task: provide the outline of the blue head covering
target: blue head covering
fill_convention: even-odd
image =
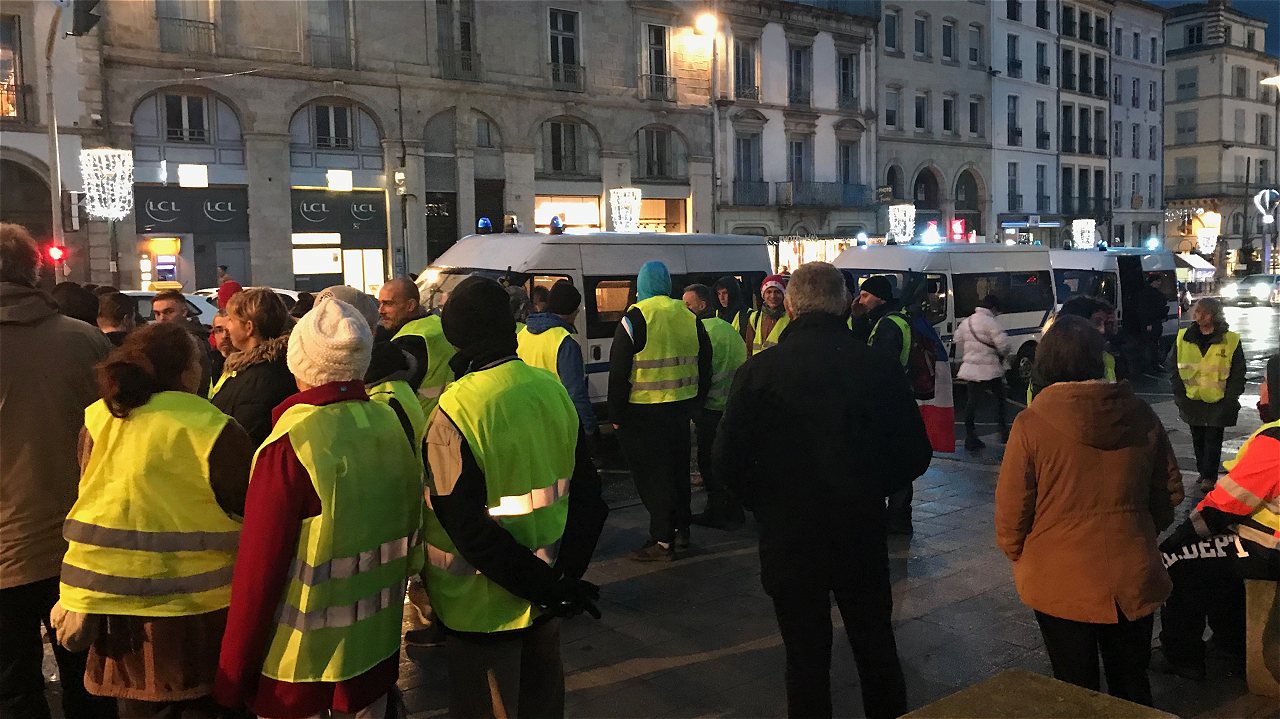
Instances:
[[[642,266],[637,276],[637,300],[642,301],[657,296],[669,295],[671,291],[671,278],[667,267],[660,261],[649,261]]]

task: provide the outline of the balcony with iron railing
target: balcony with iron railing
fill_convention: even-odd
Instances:
[[[203,56],[215,55],[216,25],[212,22],[180,18],[158,17],[157,21],[159,29],[159,43],[161,51]]]
[[[1075,153],[1076,137],[1072,135],[1062,135],[1060,138],[1060,152],[1067,153]]]
[[[676,102],[676,78],[672,76],[653,74],[643,74],[641,78],[641,87],[643,99],[671,102]]]
[[[1094,154],[1099,156],[1106,157],[1107,155],[1107,141],[1104,139],[1097,139],[1094,144]]]
[[[1046,213],[1050,211],[1050,196],[1046,195],[1036,195],[1036,212]]]
[[[769,206],[769,194],[770,183],[761,181],[734,180],[733,185],[733,204],[739,206]]]
[[[1097,44],[1103,48],[1109,48],[1109,37],[1104,26],[1097,28],[1095,35]]]
[[[1036,145],[1037,149],[1046,150],[1050,148],[1051,137],[1049,131],[1038,131],[1036,135]]]
[[[1099,218],[1104,217],[1108,210],[1108,202],[1105,198],[1083,197],[1071,197],[1063,196],[1061,200],[1061,214],[1069,216]]]
[[[1074,17],[1068,16],[1064,16],[1061,25],[1061,31],[1064,36],[1069,37],[1074,37],[1076,34],[1076,30],[1077,26]]]
[[[843,206],[848,208],[855,207],[868,207],[875,204],[871,186],[863,184],[849,183],[845,183],[841,185],[842,189],[841,194]]]
[[[1079,39],[1086,42],[1093,42],[1093,23],[1081,21],[1079,28]]]
[[[1021,194],[1010,193],[1008,196],[1008,210],[1011,212],[1018,212],[1022,210],[1022,200],[1023,198]]]
[[[1050,84],[1051,78],[1051,70],[1049,66],[1041,65],[1037,67],[1037,82],[1044,84]]]
[[[559,63],[549,63],[550,76],[553,89],[575,92],[583,92],[585,88],[585,68],[579,65]]]
[[[172,126],[166,128],[166,139],[168,142],[191,143],[204,143],[208,141],[208,133],[206,128],[202,127],[188,127]]]
[[[735,86],[735,98],[745,100],[758,101],[760,95],[759,90],[759,86],[755,84],[745,84],[737,83]]]
[[[1036,27],[1043,29],[1049,29],[1050,23],[1050,12],[1046,9],[1041,10],[1037,10],[1036,19]]]
[[[788,97],[789,104],[795,106],[811,106],[812,87],[807,83],[794,83],[789,86]]]
[[[31,86],[23,84],[5,83],[0,83],[0,120],[6,120],[24,122],[30,118],[28,104],[28,97],[31,91]]]
[[[1082,70],[1079,76],[1079,91],[1083,94],[1089,94],[1093,88],[1093,76],[1091,73]]]
[[[1061,84],[1063,89],[1074,91],[1076,90],[1076,75],[1073,73],[1065,73],[1061,75]]]
[[[1007,127],[1008,137],[1008,144],[1014,147],[1018,147],[1022,146],[1022,142],[1023,132],[1021,127],[1011,125]]]
[[[1104,98],[1108,97],[1108,81],[1103,77],[1096,77],[1094,85],[1094,93],[1097,97]]]
[[[790,181],[776,183],[776,197],[779,205],[787,205],[809,207],[840,207],[842,202],[842,183],[832,182]]]
[[[476,82],[480,80],[481,74],[481,58],[479,53],[472,51],[455,51],[441,50],[439,54],[442,76],[446,79]]]
[[[1219,197],[1245,198],[1251,193],[1258,189],[1258,184],[1248,184],[1241,182],[1223,182],[1197,183],[1187,178],[1176,178],[1175,184],[1165,187],[1165,198],[1172,200],[1195,199],[1205,199]]]
[[[308,37],[310,52],[310,63],[314,68],[353,69],[355,65],[355,44],[353,39],[349,37],[310,33]]]
[[[838,101],[839,108],[845,110],[856,110],[859,105],[859,98],[855,91],[845,88],[839,92]]]
[[[1008,77],[1017,79],[1022,77],[1022,61],[1018,59],[1009,59],[1007,62]]]

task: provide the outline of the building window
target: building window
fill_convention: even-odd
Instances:
[[[1117,74],[1113,76],[1112,95],[1113,104],[1118,105],[1122,105],[1122,80],[1121,75]]]
[[[564,86],[563,89],[580,89],[582,76],[579,65],[579,16],[577,12],[554,9],[549,10],[550,56],[553,85]]]
[[[1007,46],[1006,50],[1007,60],[1007,69],[1010,78],[1022,78],[1022,63],[1020,59],[1019,48],[1019,37],[1010,33],[1007,37]]]
[[[1006,16],[1008,20],[1015,21],[1020,21],[1022,16],[1021,9],[1021,0],[1007,0],[1006,5]]]
[[[2,15],[0,19],[0,118],[8,118],[25,119],[25,98],[23,82],[20,19],[17,15]]]
[[[205,143],[208,139],[208,129],[204,98],[200,96],[171,94],[165,96],[166,120],[166,140],[173,142]],[[316,106],[317,134],[317,147],[350,147],[350,137],[347,107]],[[326,145],[321,143],[328,138],[320,136],[331,134],[320,132],[322,118],[329,122],[329,127],[337,126],[333,116],[338,114],[343,134],[337,136],[344,138],[345,144]]]
[[[1048,203],[1049,199],[1046,189],[1047,166],[1042,164],[1038,164],[1035,171],[1036,191],[1036,212],[1048,212],[1049,208]]]
[[[1063,6],[1061,12],[1061,31],[1063,35],[1070,37],[1074,36],[1076,32],[1076,17],[1075,8],[1068,6]]]
[[[757,79],[757,66],[758,48],[757,41],[753,39],[734,38],[734,75],[735,97],[746,99],[759,99],[759,89]]]
[[[1115,27],[1113,33],[1114,33],[1113,50],[1117,55],[1123,55],[1123,32],[1120,27]]]
[[[884,13],[884,22],[883,41],[886,50],[893,51],[900,51],[901,45],[900,39],[901,31],[900,27],[901,13],[896,10],[889,10]]]
[[[1181,157],[1175,159],[1174,163],[1175,169],[1175,185],[1182,186],[1195,184],[1197,175],[1197,158],[1193,157]]]
[[[1134,159],[1140,159],[1140,125],[1135,123],[1131,127],[1131,157]]]
[[[1010,211],[1017,211],[1021,210],[1021,197],[1018,191],[1018,163],[1014,162],[1009,162],[1007,166],[1007,181],[1009,205]]]
[[[812,138],[808,136],[790,136],[788,140],[788,180],[794,183],[811,181],[813,160],[812,155]]]
[[[1141,50],[1140,33],[1136,31],[1132,33],[1132,40],[1131,55],[1134,60],[1139,60],[1140,58]]]
[[[646,47],[645,60],[647,78],[644,87],[648,99],[675,101],[675,80],[671,72],[670,45],[669,38],[670,28],[661,25],[645,24],[645,43]]]
[[[1259,184],[1264,186],[1270,184],[1271,180],[1270,165],[1270,160],[1263,158],[1258,160],[1258,180]]]
[[[493,139],[492,124],[487,118],[476,118],[476,143],[477,147],[490,148],[494,147]]]
[[[840,53],[838,57],[837,79],[838,83],[838,99],[840,107],[851,108],[858,106],[859,69],[857,55],[850,53]]]
[[[1158,127],[1153,125],[1148,128],[1149,132],[1148,143],[1148,160],[1157,160]]]
[[[1113,121],[1112,134],[1112,154],[1117,157],[1123,157],[1123,125],[1121,121]]]
[[[1204,41],[1204,25],[1200,23],[1185,25],[1185,45],[1190,46],[1202,45]]]
[[[1049,29],[1049,12],[1047,0],[1036,0],[1036,27],[1043,29]]]
[[[1195,110],[1179,112],[1175,113],[1175,144],[1179,145],[1196,142],[1198,131],[1198,116]]]
[[[1237,66],[1232,67],[1232,91],[1234,96],[1240,98],[1247,98],[1248,94],[1247,92],[1246,79],[1247,71],[1245,67]]]
[[[1252,30],[1248,30],[1246,34],[1246,45],[1247,49],[1255,49],[1256,45],[1256,32]]]
[[[917,15],[914,19],[914,42],[913,49],[916,56],[928,57],[929,53],[929,24],[927,16]]]
[[[1148,92],[1149,96],[1148,107],[1149,111],[1156,111],[1158,102],[1157,99],[1157,83],[1151,80],[1148,84]]]
[[[812,48],[808,46],[790,45],[788,49],[788,76],[789,100],[790,104],[805,105],[811,104]]]
[[[1158,63],[1158,38],[1154,36],[1150,38],[1150,61],[1153,65]]]
[[[762,177],[761,135],[757,133],[739,134],[735,136],[735,180],[746,182],[760,182]]]
[[[582,126],[576,123],[564,122],[546,122],[544,126],[548,134],[545,139],[547,151],[546,166],[549,172],[573,174],[584,173],[587,168],[580,149],[582,145]]]
[[[1112,193],[1112,199],[1119,202],[1121,198],[1121,190],[1123,175],[1120,171],[1113,174]]]
[[[1137,78],[1133,78],[1131,84],[1131,106],[1137,109],[1140,105],[1140,82]]]
[[[1131,176],[1131,197],[1139,195],[1139,189],[1140,175],[1137,173],[1133,173]]]
[[[1050,135],[1047,128],[1047,103],[1044,101],[1036,101],[1036,147],[1039,149],[1048,149],[1050,142]]]
[[[1198,68],[1184,68],[1176,71],[1175,77],[1176,93],[1175,97],[1177,101],[1196,99],[1198,96]]]
[[[982,114],[982,104],[981,100],[976,99],[969,101],[969,133],[973,135],[981,137],[983,135]]]
[[[1043,84],[1049,84],[1050,80],[1050,68],[1047,59],[1047,43],[1037,41],[1036,46],[1037,82]]]
[[[1060,67],[1060,78],[1064,89],[1072,90],[1076,90],[1075,56],[1073,50],[1064,47],[1062,50],[1062,57]]]
[[[1267,114],[1261,113],[1257,115],[1258,140],[1258,144],[1268,146],[1272,144],[1271,133],[1271,117]]]
[[[969,64],[978,65],[982,63],[982,49],[983,45],[982,34],[982,27],[975,25],[971,25],[968,32],[969,38],[968,54]]]
[[[854,185],[861,184],[859,153],[859,147],[857,143],[842,142],[839,146],[840,178],[843,185]]]
[[[1223,28],[1224,34],[1224,41],[1226,45],[1230,45],[1233,40],[1233,27],[1229,24],[1224,24]]]
[[[955,57],[954,53],[955,35],[956,24],[952,21],[944,21],[942,28],[942,47],[941,51],[942,59],[948,61],[954,61]]]
[[[914,128],[918,131],[928,131],[928,96],[923,94],[917,94],[914,99]]]
[[[645,178],[668,179],[681,178],[686,174],[681,166],[680,153],[676,152],[676,142],[670,130],[663,128],[644,128],[637,134],[637,157],[639,161],[639,177]]]
[[[1156,207],[1155,197],[1156,179],[1156,175],[1151,173],[1148,177],[1147,196],[1147,207]]]
[[[893,89],[886,90],[885,113],[885,124],[888,129],[901,129],[900,122],[900,116],[901,94],[899,90]]]
[[[1246,111],[1240,107],[1234,110],[1234,132],[1233,139],[1238,142],[1245,142]]]
[[[947,97],[942,100],[942,111],[943,115],[942,120],[944,132],[951,133],[955,133],[955,99]]]
[[[1015,95],[1011,95],[1007,97],[1007,121],[1008,143],[1011,146],[1021,146],[1021,139],[1022,131],[1019,122],[1019,98]]]

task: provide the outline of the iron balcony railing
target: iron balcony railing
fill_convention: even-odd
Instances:
[[[1037,67],[1037,82],[1044,84],[1049,84],[1051,79],[1051,70],[1049,66],[1041,65]]]
[[[1076,137],[1071,135],[1062,135],[1060,139],[1061,146],[1060,151],[1066,153],[1075,153]]]
[[[782,205],[788,198],[792,206],[818,207],[840,207],[842,202],[842,183],[830,182],[792,181],[775,183],[777,187],[776,192],[778,199],[778,204]]]
[[[1087,217],[1092,217],[1096,218],[1105,216],[1108,210],[1108,201],[1103,198],[1081,197],[1062,197],[1061,202],[1061,213],[1068,216]]]
[[[843,90],[839,93],[838,102],[839,108],[849,110],[857,108],[859,103],[859,96],[855,93],[847,90]]]
[[[1047,9],[1037,10],[1036,25],[1038,28],[1045,29],[1049,29],[1050,19],[1050,15]]]
[[[168,127],[166,130],[166,140],[173,142],[179,142],[202,143],[207,142],[208,138],[207,128],[202,127]]]
[[[1097,44],[1103,48],[1109,48],[1109,43],[1108,34],[1106,31],[1105,27],[1099,27],[1095,35]]]
[[[1061,82],[1063,89],[1075,91],[1076,87],[1076,75],[1072,73],[1066,73],[1061,76]]]
[[[312,33],[308,37],[311,66],[319,68],[346,69],[354,69],[355,46],[353,39],[345,36],[336,36]]]
[[[1108,83],[1106,79],[1102,77],[1095,78],[1094,93],[1095,95],[1101,98],[1106,98],[1108,94]]]
[[[644,99],[672,102],[676,102],[676,78],[668,75],[645,74],[641,76],[641,84]]]
[[[1018,194],[1008,194],[1008,209],[1012,212],[1017,212],[1022,210],[1022,195]]]
[[[754,100],[759,100],[759,86],[754,84],[748,85],[738,83],[735,87],[735,97],[739,99]]]
[[[1007,63],[1007,67],[1010,78],[1022,78],[1022,61],[1017,59],[1009,59]]]
[[[216,25],[211,22],[180,18],[158,17],[159,43],[162,51],[167,52],[206,56],[213,55],[215,50]]]
[[[1047,195],[1037,195],[1036,200],[1036,211],[1046,213],[1050,211],[1050,197]]]
[[[1248,184],[1241,182],[1220,182],[1206,183],[1184,182],[1184,178],[1178,178],[1174,185],[1165,187],[1165,199],[1194,199],[1218,197],[1235,197],[1244,198],[1249,193],[1257,191],[1259,185],[1255,183]]]
[[[1047,150],[1050,146],[1051,137],[1049,132],[1045,131],[1038,131],[1036,137],[1036,145],[1037,149],[1042,149]]]
[[[1022,146],[1022,128],[1011,126],[1008,129],[1008,144],[1015,147]]]
[[[872,188],[866,184],[846,183],[842,185],[842,205],[845,207],[867,207],[874,204]]]
[[[441,64],[442,74],[445,79],[471,81],[479,81],[481,74],[481,59],[479,53],[471,51],[448,51],[442,50],[439,55]]]
[[[28,119],[28,104],[27,99],[31,89],[30,85],[7,83],[0,83],[0,119],[24,121]]]
[[[733,204],[740,206],[767,206],[769,202],[769,182],[759,181],[735,180],[733,184]]]
[[[585,88],[585,67],[578,65],[559,63],[549,63],[551,81],[553,89],[577,92],[583,92]]]
[[[1094,154],[1103,157],[1107,156],[1107,141],[1104,139],[1099,139],[1095,141],[1094,148]]]
[[[811,87],[806,83],[802,84],[794,84],[789,88],[788,97],[790,105],[807,106],[811,105]]]

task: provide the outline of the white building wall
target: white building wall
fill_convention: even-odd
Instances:
[[[1117,172],[1121,175],[1121,194],[1113,199],[1113,240],[1121,237],[1126,245],[1136,246],[1153,237],[1163,240],[1164,132],[1164,13],[1147,5],[1129,0],[1118,0],[1112,15],[1112,83],[1118,77],[1120,81],[1119,93],[1112,87],[1111,123],[1121,123],[1123,141],[1120,147],[1111,147],[1112,163],[1112,183]],[[1138,151],[1135,157],[1132,145],[1132,127],[1139,126]],[[1136,108],[1133,102],[1132,82],[1135,78],[1138,82],[1138,100]],[[1154,155],[1150,146],[1150,134],[1154,128],[1156,135]],[[1138,175],[1138,191],[1133,193],[1132,180],[1134,174]],[[1156,53],[1152,55],[1151,40],[1156,40]]]

